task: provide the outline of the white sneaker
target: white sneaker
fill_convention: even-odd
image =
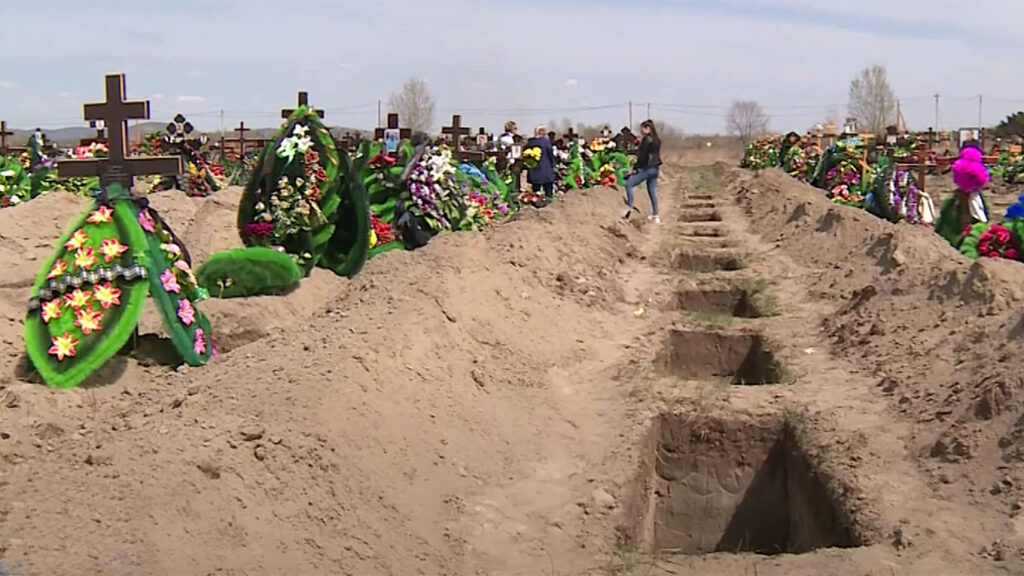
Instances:
[[[649,221],[654,223],[659,224],[661,223],[660,216],[658,215],[653,215],[648,217]]]

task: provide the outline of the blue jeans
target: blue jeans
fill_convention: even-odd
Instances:
[[[631,211],[634,206],[634,197],[633,188],[642,182],[646,182],[647,191],[650,198],[652,209],[652,215],[658,215],[657,188],[657,182],[660,171],[658,167],[650,167],[652,168],[639,169],[626,179],[625,186],[628,206]]]

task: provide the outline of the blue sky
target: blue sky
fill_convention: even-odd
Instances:
[[[690,132],[723,132],[725,109],[733,99],[756,99],[767,108],[775,130],[804,129],[830,115],[843,118],[850,77],[872,62],[885,65],[912,129],[933,124],[934,93],[940,93],[940,125],[946,128],[976,124],[978,115],[977,94],[984,94],[984,120],[991,123],[1024,106],[1024,79],[1011,33],[1024,25],[1024,1],[915,0],[834,2],[799,0],[319,0],[89,0],[0,0],[0,118],[17,127],[81,125],[81,103],[103,99],[103,73],[125,71],[129,98],[150,98],[155,119],[165,121],[180,111],[203,129],[219,128],[222,109],[225,125],[276,126],[279,108],[293,105],[297,90],[309,91],[311,103],[327,110],[328,123],[370,128],[376,123],[376,105],[412,75],[426,79],[437,99],[437,126],[461,112],[466,124],[497,129],[506,118],[524,125],[564,118],[622,126],[627,118],[626,101],[633,100],[635,121],[645,115],[648,101],[653,115]]]

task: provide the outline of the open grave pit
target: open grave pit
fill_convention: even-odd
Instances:
[[[680,222],[694,223],[697,222],[722,222],[723,220],[721,213],[714,209],[704,208],[684,208],[679,219]]]
[[[738,318],[757,318],[772,315],[773,303],[760,287],[755,286],[688,284],[676,290],[672,304],[674,309],[690,313],[721,315]]]
[[[778,384],[784,380],[785,373],[763,336],[759,333],[677,328],[669,331],[660,362],[667,371],[680,377],[691,379],[727,379],[731,384],[744,385]]]
[[[743,259],[739,253],[727,250],[719,250],[701,249],[693,247],[680,249],[673,255],[672,265],[675,269],[690,272],[706,273],[715,272],[730,272],[739,270],[744,267]]]
[[[637,550],[646,553],[708,554],[717,552],[765,554],[802,553],[822,548],[849,548],[864,544],[851,523],[851,514],[837,498],[823,475],[801,445],[794,426],[780,416],[730,419],[683,413],[663,413],[655,419],[645,439],[641,466],[628,507],[626,531]]]

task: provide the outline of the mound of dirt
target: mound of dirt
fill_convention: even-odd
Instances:
[[[596,390],[597,372],[616,362],[638,328],[636,319],[624,309],[617,270],[629,261],[642,234],[636,226],[615,223],[621,194],[601,189],[572,194],[544,211],[524,211],[512,222],[477,233],[441,235],[423,250],[382,254],[351,282],[320,270],[288,296],[202,302],[223,353],[202,368],[165,368],[126,358],[111,364],[92,386],[61,392],[15,379],[24,300],[35,272],[67,223],[87,202],[58,193],[0,214],[4,264],[14,280],[4,283],[2,337],[9,350],[0,397],[0,557],[7,568],[28,574],[116,573],[182,574],[407,574],[472,573],[484,566],[548,563],[541,542],[559,544],[582,564],[610,546],[606,519],[575,507],[573,493],[594,491],[585,458],[600,458],[620,435],[614,411],[597,412],[578,391],[585,384]],[[201,200],[170,192],[151,199],[188,246],[197,264],[213,251],[238,245],[233,222],[237,188]],[[545,503],[573,530],[525,533],[519,527],[535,512],[487,493],[508,485]],[[141,332],[160,332],[158,317],[149,315]],[[589,525],[601,526],[583,550]],[[511,545],[525,550],[517,556],[505,551]]]
[[[815,270],[815,297],[835,307],[821,325],[839,355],[854,361],[877,379],[877,393],[888,400],[892,412],[911,427],[911,456],[930,477],[937,493],[983,509],[1007,546],[1024,551],[1024,534],[1017,516],[1024,493],[1024,475],[1019,464],[1024,458],[1024,381],[1017,360],[1024,328],[1021,303],[1024,298],[1024,265],[1003,260],[966,260],[928,227],[888,223],[860,210],[834,205],[819,191],[794,181],[776,170],[757,176],[738,174],[732,189],[761,237],[799,265]]]

